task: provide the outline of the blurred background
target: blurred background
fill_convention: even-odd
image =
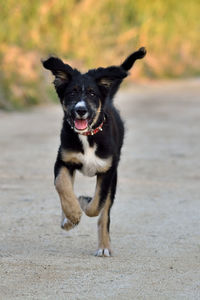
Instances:
[[[149,53],[141,63],[136,64],[129,80],[155,79],[193,77],[200,75],[200,24],[199,20],[200,10],[200,0],[148,0],[135,1],[131,0],[103,0],[99,1],[93,0],[45,0],[41,1],[7,0],[0,3],[0,65],[1,69],[0,78],[0,108],[7,109],[18,109],[48,101],[55,100],[55,93],[45,78],[47,73],[42,69],[40,60],[51,54],[58,56],[69,63],[83,71],[89,68],[118,64],[128,55],[141,46],[145,46]]]

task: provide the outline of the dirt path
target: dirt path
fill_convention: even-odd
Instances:
[[[53,166],[58,146],[62,112],[59,106],[43,107],[27,113],[0,113],[0,291],[0,299],[115,299],[182,299],[200,299],[200,122],[200,80],[137,86],[119,94],[116,101],[126,122],[127,132],[120,167],[119,182],[115,204],[112,211],[111,233],[114,256],[110,258],[97,258],[93,256],[97,243],[96,220],[84,216],[78,228],[67,234],[60,229],[60,204],[53,186]],[[76,184],[77,194],[92,194],[95,180],[86,178],[79,175]]]

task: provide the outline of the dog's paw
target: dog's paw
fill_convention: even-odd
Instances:
[[[88,204],[92,199],[92,197],[86,196],[79,196],[79,199],[78,197],[79,202],[82,201],[86,202]]]
[[[76,225],[71,222],[70,220],[65,217],[61,222],[61,228],[68,231],[74,228]]]
[[[86,208],[89,203],[91,202],[92,198],[92,197],[83,196],[79,196],[78,200],[83,211],[85,211]]]
[[[62,212],[61,224],[61,228],[67,230],[69,230],[73,228],[77,225],[79,224],[82,214],[82,212],[79,206],[79,209],[75,211],[75,210],[70,211],[70,213],[68,212],[66,213]]]
[[[67,213],[67,220],[71,222],[74,226],[79,224],[82,214],[81,208],[80,210],[79,210],[75,213],[76,212],[72,212],[68,215]]]
[[[111,255],[111,250],[107,248],[100,248],[96,251],[95,256],[100,257],[110,257]]]

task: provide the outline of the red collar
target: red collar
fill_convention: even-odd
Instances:
[[[94,135],[100,131],[104,130],[102,128],[105,121],[105,117],[103,121],[97,128],[93,129],[92,129],[88,131],[81,133],[83,132],[79,132],[79,134],[86,135],[84,136]]]

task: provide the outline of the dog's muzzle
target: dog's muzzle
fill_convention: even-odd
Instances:
[[[88,110],[86,106],[84,101],[81,101],[77,103],[74,108],[74,116],[75,114],[74,125],[76,130],[80,131],[84,130],[88,128],[88,117],[89,115]]]

